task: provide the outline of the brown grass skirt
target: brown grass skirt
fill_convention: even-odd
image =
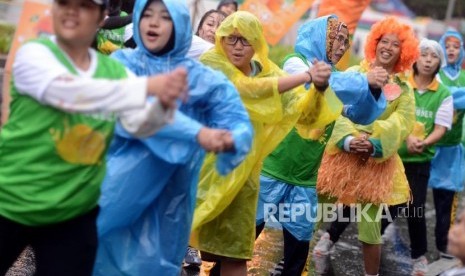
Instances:
[[[392,157],[383,162],[377,162],[374,158],[370,158],[365,162],[362,161],[359,155],[343,152],[332,155],[325,153],[318,173],[317,189],[318,193],[337,198],[337,202],[347,204],[359,202],[374,203],[378,204],[387,202],[392,191],[395,168],[395,158]]]

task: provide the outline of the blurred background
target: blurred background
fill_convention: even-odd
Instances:
[[[437,40],[449,26],[465,34],[465,1],[461,0],[237,0],[241,9],[247,10],[257,15],[264,25],[265,34],[271,47],[271,57],[279,64],[280,58],[292,50],[298,27],[306,21],[321,15],[334,13],[350,25],[352,37],[351,51],[352,57],[348,58],[346,65],[352,64],[363,57],[363,49],[366,35],[372,25],[381,19],[389,15],[397,16],[403,21],[413,26],[418,36]],[[21,14],[25,0],[0,0],[0,67],[4,67],[3,63],[13,40],[13,36]],[[217,8],[219,0],[187,0],[191,13],[193,26],[196,27],[200,18],[207,10]],[[52,0],[32,0],[49,4]],[[29,20],[39,20],[38,16]],[[40,27],[47,29],[47,25]],[[125,2],[133,0],[122,0]]]

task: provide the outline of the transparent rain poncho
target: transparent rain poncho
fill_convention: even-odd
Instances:
[[[321,116],[320,111],[310,106],[320,97],[324,97],[322,93],[317,92],[312,86],[308,92],[302,86],[280,95],[278,91],[278,77],[287,75],[267,58],[268,50],[263,34],[262,28],[257,18],[250,13],[241,11],[228,16],[217,31],[215,48],[203,55],[200,61],[223,72],[234,83],[249,114],[253,125],[255,135],[251,151],[243,163],[226,176],[219,175],[214,169],[215,155],[207,155],[200,174],[197,201],[194,217],[191,245],[204,251],[218,255],[242,259],[252,258],[253,243],[255,236],[255,216],[259,185],[259,176],[263,160],[282,140],[297,122],[310,128],[324,126],[328,121],[335,120],[336,114],[329,114]],[[233,65],[228,60],[221,44],[221,38],[231,34],[236,30],[248,40],[255,51],[254,59],[260,63],[262,69],[260,73],[253,77],[246,76]],[[300,121],[299,119],[305,110],[305,115]]]

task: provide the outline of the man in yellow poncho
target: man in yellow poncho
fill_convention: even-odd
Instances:
[[[204,260],[221,262],[221,275],[246,275],[246,260],[251,260],[255,235],[255,216],[259,185],[259,176],[263,160],[281,141],[298,121],[302,125],[307,126],[324,125],[335,118],[328,116],[319,116],[317,109],[309,103],[315,102],[318,97],[324,97],[312,86],[307,93],[302,84],[312,82],[322,90],[326,89],[331,71],[331,66],[319,62],[310,70],[296,75],[288,76],[267,58],[268,50],[260,22],[250,13],[241,11],[228,16],[216,32],[216,43],[215,48],[203,55],[200,60],[204,63],[223,72],[234,83],[249,114],[255,133],[252,149],[245,161],[226,177],[220,176],[214,169],[214,155],[207,156],[201,172],[194,218],[191,245],[200,249]]]

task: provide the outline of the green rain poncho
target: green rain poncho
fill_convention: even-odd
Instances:
[[[278,93],[278,77],[287,75],[281,69],[268,59],[268,48],[263,33],[261,25],[257,18],[250,13],[241,11],[228,16],[216,32],[216,43],[215,48],[204,54],[200,60],[204,63],[224,73],[235,85],[248,112],[251,119],[255,135],[251,151],[244,162],[232,172],[226,176],[220,176],[214,169],[214,155],[208,155],[202,168],[199,182],[196,207],[194,217],[191,240],[191,245],[203,251],[218,255],[241,259],[250,259],[252,255],[255,236],[255,216],[259,187],[259,176],[262,166],[263,159],[279,144],[298,121],[300,125],[312,128],[322,127],[335,118],[337,112],[328,112],[328,116],[321,116],[319,111],[326,107],[315,109],[316,103],[326,104],[324,94],[317,92],[312,86],[308,92],[301,86],[283,94]],[[249,41],[255,51],[254,60],[260,63],[262,69],[260,73],[253,77],[246,76],[229,61],[221,45],[222,38],[231,34],[236,30]],[[342,109],[342,104],[337,108]]]

